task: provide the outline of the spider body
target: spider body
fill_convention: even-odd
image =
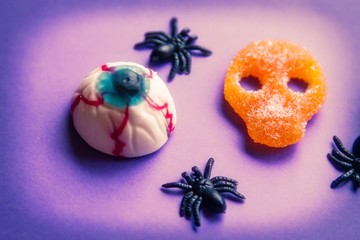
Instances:
[[[226,203],[221,193],[226,192],[230,193],[241,199],[245,199],[245,196],[236,191],[238,182],[236,180],[226,177],[220,176],[214,177],[210,179],[212,169],[214,162],[214,158],[209,158],[203,175],[196,165],[192,169],[192,174],[190,175],[186,172],[182,173],[182,176],[186,183],[182,182],[172,182],[161,185],[165,188],[179,188],[184,190],[185,194],[180,205],[180,216],[189,219],[193,216],[195,225],[200,227],[200,216],[199,212],[201,204],[204,203],[209,210],[215,213],[223,213],[226,209]]]
[[[352,152],[346,149],[340,139],[336,136],[332,137],[336,147],[332,151],[332,152],[327,155],[329,160],[334,164],[334,166],[345,172],[331,183],[331,188],[335,188],[341,184],[348,181],[352,179],[354,184],[354,188],[355,190],[360,187],[360,135],[354,142]]]
[[[173,62],[172,63],[172,67],[169,74],[168,79],[173,80],[176,74],[189,74],[191,71],[191,56],[196,50],[197,55],[204,56],[208,56],[212,54],[211,51],[203,47],[194,44],[197,37],[196,35],[191,36],[189,35],[190,29],[185,28],[178,33],[178,25],[177,18],[172,18],[170,22],[171,33],[168,34],[164,32],[149,32],[145,33],[145,41],[135,44],[135,49],[149,48],[153,49],[150,56],[150,64],[157,64],[169,61]]]
[[[195,179],[192,186],[193,191],[194,195],[201,196],[202,196],[204,204],[214,212],[217,213],[221,213],[225,212],[226,208],[226,203],[224,199],[221,194],[217,191],[213,183],[208,179]]]

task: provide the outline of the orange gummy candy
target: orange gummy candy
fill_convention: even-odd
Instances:
[[[295,143],[299,141],[303,138],[307,121],[311,119],[313,115],[318,112],[325,99],[325,78],[318,64],[306,49],[285,41],[257,41],[247,46],[238,53],[233,60],[228,70],[225,81],[224,90],[225,98],[238,115],[243,119],[247,127],[249,136],[256,142],[273,147],[284,147]],[[258,80],[260,85],[259,89],[251,90],[247,90],[241,85],[242,81],[250,78]],[[296,91],[288,87],[289,82],[295,79],[300,80],[307,85],[303,92]]]

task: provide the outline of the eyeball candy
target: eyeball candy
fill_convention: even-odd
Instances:
[[[75,92],[72,100],[71,109],[74,127],[80,135],[89,145],[98,150],[111,155],[125,157],[137,157],[147,155],[156,151],[162,147],[167,141],[169,136],[174,130],[176,123],[176,112],[174,103],[169,91],[164,83],[154,71],[138,64],[129,62],[114,62],[99,67],[94,70],[88,75]]]
[[[318,64],[308,51],[301,47],[285,41],[258,41],[250,44],[239,52],[232,61],[227,73],[224,86],[224,92],[225,98],[238,115],[243,119],[246,125],[249,136],[256,142],[272,147],[284,147],[295,143],[299,141],[303,138],[307,121],[311,119],[313,115],[318,112],[325,99],[325,77]],[[261,86],[259,90],[246,90],[241,85],[242,81],[248,77],[252,77],[258,80]],[[288,84],[291,79],[300,79],[306,83],[308,88],[303,92],[298,92],[289,88]]]

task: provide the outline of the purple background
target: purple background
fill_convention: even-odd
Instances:
[[[0,239],[150,239],[154,238],[263,239],[359,239],[360,198],[349,183],[335,190],[330,189],[329,185],[340,173],[325,159],[332,146],[332,135],[337,134],[349,149],[360,131],[359,90],[358,68],[360,47],[360,5],[356,0],[248,1],[122,1],[76,1],[15,0],[0,2],[0,40],[1,112],[0,119],[2,128],[0,174]],[[156,153],[143,158],[120,160],[100,153],[87,146],[73,129],[69,115],[69,106],[72,93],[90,71],[104,63],[114,61],[131,61],[146,65],[150,51],[134,51],[132,46],[143,39],[144,32],[152,30],[168,31],[168,21],[173,16],[179,17],[179,29],[188,26],[199,38],[197,43],[213,50],[213,56],[206,58],[193,57],[193,72],[188,76],[177,76],[172,83],[167,83],[176,104],[178,119],[176,129],[166,146]],[[288,40],[308,48],[321,65],[327,77],[327,100],[321,110],[308,124],[306,135],[300,143],[283,149],[273,149],[255,144],[248,138],[244,124],[223,100],[222,89],[227,67],[236,52],[251,42],[264,39],[281,39]],[[190,170],[193,165],[198,165],[202,170],[209,156],[215,159],[213,174],[228,176],[240,180],[238,190],[248,198],[242,203],[227,197],[227,214],[213,215],[201,210],[202,227],[194,231],[189,221],[177,216],[182,193],[177,191],[160,191],[161,183],[179,180],[181,172]],[[154,68],[162,78],[166,78],[170,65]]]

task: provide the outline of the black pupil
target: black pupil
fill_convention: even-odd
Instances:
[[[113,73],[113,75],[112,82],[114,87],[118,92],[121,95],[126,97],[130,97],[134,96],[140,92],[142,88],[143,80],[143,76],[130,69],[121,69]]]

